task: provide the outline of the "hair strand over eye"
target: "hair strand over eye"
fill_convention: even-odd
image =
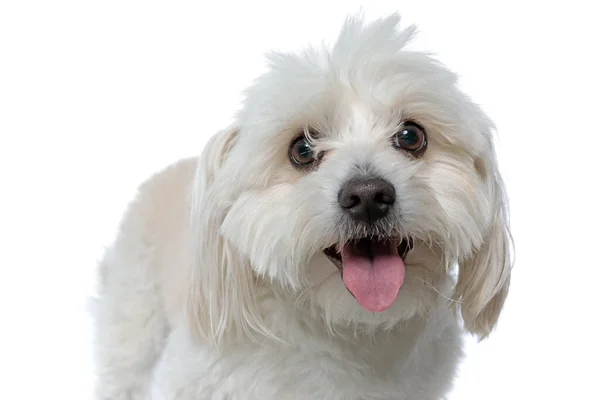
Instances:
[[[293,165],[298,168],[303,168],[311,164],[315,161],[315,153],[306,136],[302,135],[293,140],[290,146],[289,151],[289,158],[292,164]]]

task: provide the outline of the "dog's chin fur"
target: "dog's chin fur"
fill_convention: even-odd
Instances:
[[[358,18],[349,19],[332,49],[311,48],[300,54],[272,54],[270,69],[249,88],[234,124],[213,136],[198,159],[182,160],[145,182],[123,220],[118,238],[102,260],[100,294],[96,309],[98,396],[102,399],[438,399],[448,391],[461,353],[460,326],[484,339],[495,326],[508,291],[511,265],[505,195],[494,152],[491,120],[456,87],[456,77],[430,56],[405,49],[415,29],[398,30],[398,15],[365,24]],[[331,246],[369,235],[411,239],[412,247],[405,259],[406,277],[391,308],[377,313],[365,310],[345,286],[339,268],[322,252]],[[345,182],[357,177],[382,177],[395,188],[396,200],[387,218],[369,226],[351,221],[338,204],[338,194]],[[427,149],[418,156],[391,146],[394,135],[405,121],[415,121],[427,132]],[[310,168],[294,168],[289,158],[290,142],[304,133],[317,156]]]

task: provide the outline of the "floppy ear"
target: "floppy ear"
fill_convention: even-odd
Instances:
[[[488,221],[481,245],[470,254],[459,261],[459,272],[455,296],[460,300],[462,316],[466,328],[473,334],[484,340],[495,327],[509,289],[512,264],[512,240],[509,228],[508,215],[508,206],[503,182],[499,173],[493,147],[490,143],[487,156],[476,161],[476,167],[485,182],[488,199]]]
[[[195,191],[194,195],[202,195],[198,191],[206,191],[214,181],[216,176],[224,162],[229,152],[234,146],[238,136],[239,130],[236,126],[231,126],[218,132],[209,139],[202,152],[198,161],[196,172]]]
[[[230,127],[213,136],[206,145],[199,159],[192,193],[191,226],[191,243],[192,257],[188,267],[188,290],[186,296],[186,320],[190,328],[197,336],[218,344],[224,337],[247,336],[257,331],[261,331],[259,314],[255,305],[256,285],[250,266],[220,234],[221,225],[228,209],[230,200],[227,192],[232,183],[221,174],[229,153],[237,141],[238,128]]]

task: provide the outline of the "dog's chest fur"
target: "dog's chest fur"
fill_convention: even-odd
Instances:
[[[461,348],[458,328],[452,319],[441,314],[426,321],[415,321],[396,336],[388,334],[375,340],[340,338],[312,328],[293,329],[297,345],[269,343],[268,347],[252,343],[224,346],[219,355],[212,347],[194,344],[184,329],[173,330],[155,373],[153,393],[154,399],[171,398],[172,393],[178,393],[177,399],[223,399],[234,400],[305,399],[358,400],[377,399],[420,400],[437,399],[449,389]]]

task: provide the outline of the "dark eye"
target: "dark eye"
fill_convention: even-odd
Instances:
[[[293,141],[290,146],[289,153],[289,158],[293,165],[300,167],[306,166],[312,163],[315,159],[315,155],[312,149],[307,140],[305,136],[300,136]]]
[[[423,128],[417,124],[411,121],[406,121],[400,131],[396,133],[393,139],[393,143],[395,147],[415,153],[418,153],[424,151],[427,145],[426,134]]]

